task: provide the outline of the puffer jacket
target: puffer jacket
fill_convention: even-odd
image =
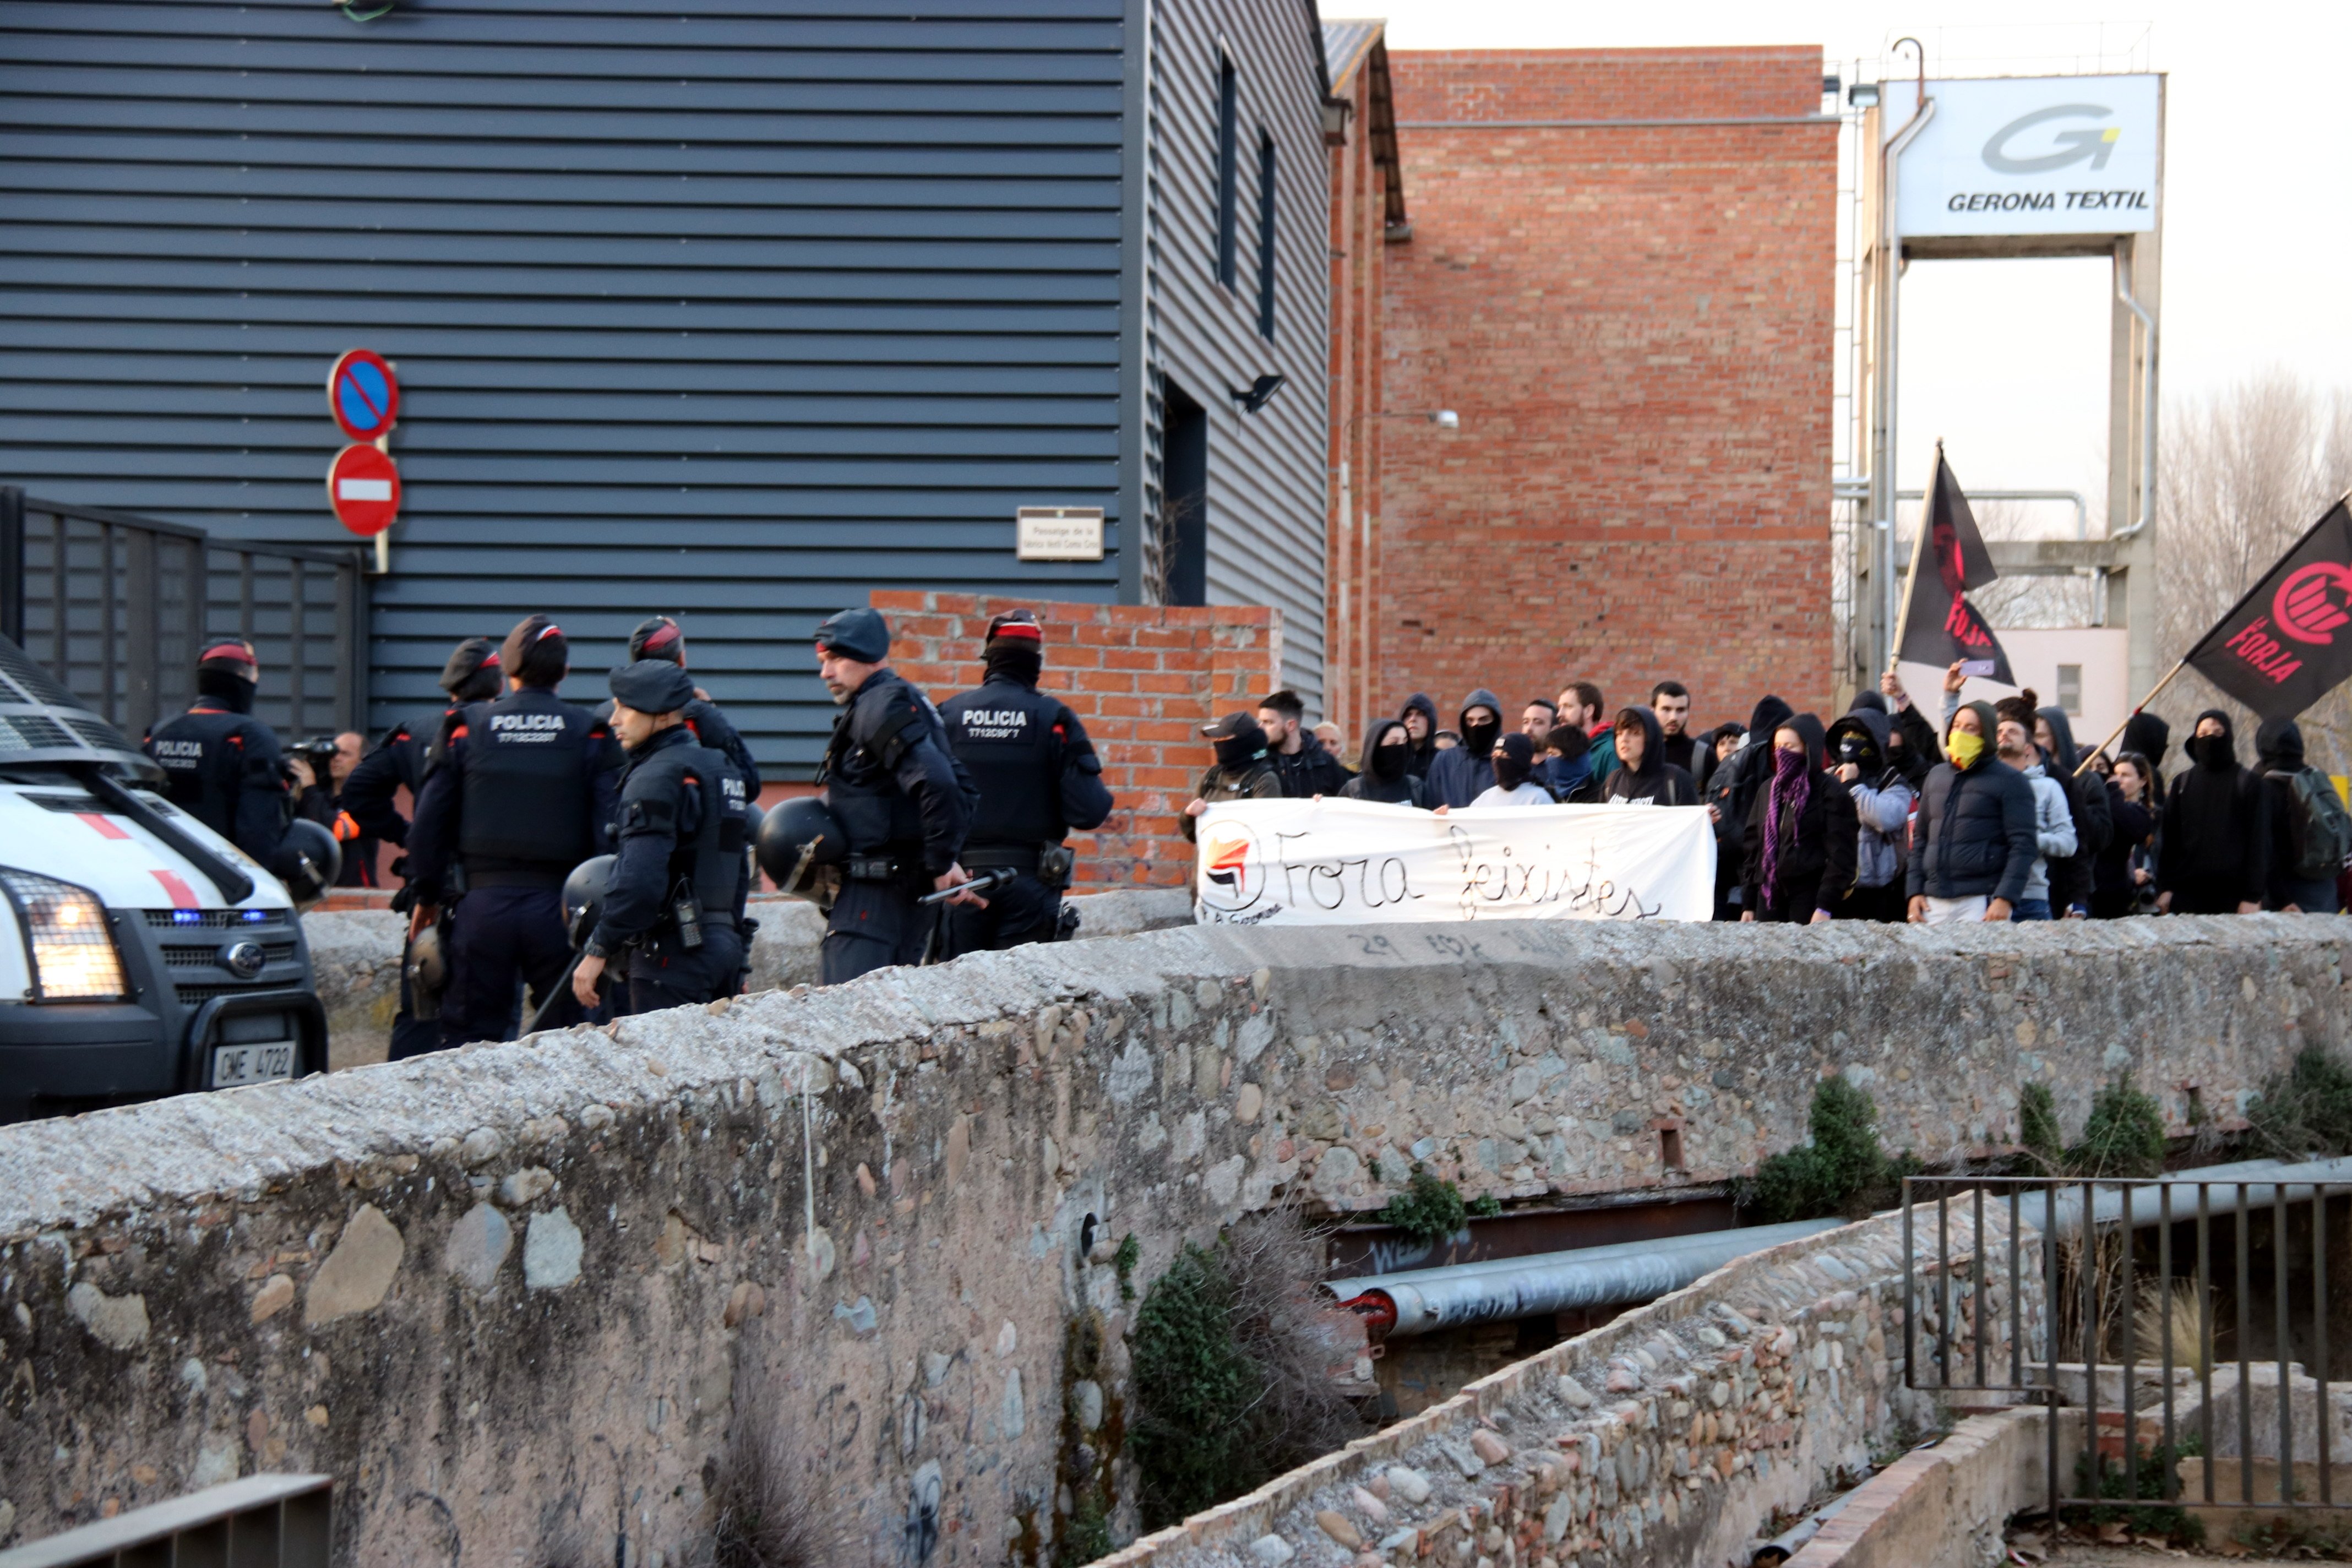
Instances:
[[[1921,799],[1907,880],[1908,895],[1947,899],[1989,896],[2014,903],[2023,897],[2038,854],[2035,796],[2025,775],[1988,754],[1963,773],[1947,761],[1929,772]]]

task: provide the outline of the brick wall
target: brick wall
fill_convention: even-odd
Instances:
[[[1469,687],[1493,685],[1512,707],[1579,677],[1599,682],[1612,707],[1643,700],[1654,679],[1678,677],[1694,688],[1694,727],[1745,714],[1767,689],[1802,708],[1825,706],[1832,686],[1828,600],[1836,146],[1833,124],[1447,130],[1478,121],[1811,117],[1820,108],[1817,47],[1706,50],[1391,53],[1400,137],[1415,237],[1385,256],[1386,407],[1458,409],[1458,433],[1400,419],[1388,426],[1380,531],[1380,697],[1390,713],[1414,689],[1429,689],[1449,718]]]
[[[891,623],[893,668],[940,700],[980,684],[985,628],[994,616],[1017,607],[1034,611],[1045,630],[1045,668],[1040,687],[1064,700],[1082,721],[1099,755],[1118,808],[1100,830],[1073,835],[1080,883],[1181,886],[1192,874],[1192,850],[1177,831],[1177,816],[1212,757],[1199,728],[1214,717],[1255,704],[1274,687],[1280,662],[1280,612],[1265,606],[1156,607],[1063,603],[950,593],[875,591],[868,599]]]

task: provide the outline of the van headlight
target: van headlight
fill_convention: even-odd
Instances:
[[[37,1001],[100,1001],[123,999],[127,989],[121,963],[100,901],[91,891],[79,886],[27,871],[0,866],[0,880],[24,931]]]

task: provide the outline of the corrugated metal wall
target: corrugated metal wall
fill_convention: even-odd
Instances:
[[[925,0],[921,7],[698,0],[689,11],[622,0],[404,0],[382,20],[355,25],[321,0],[0,3],[0,477],[53,499],[147,511],[244,538],[345,542],[324,506],[323,470],[339,443],[320,390],[332,356],[362,343],[399,362],[406,402],[394,445],[408,494],[391,578],[374,584],[373,699],[378,723],[424,707],[449,643],[551,607],[575,638],[575,697],[595,697],[630,624],[657,609],[685,620],[697,671],[772,764],[810,763],[832,714],[805,651],[814,620],[880,584],[1113,598],[1118,566],[1017,566],[1011,521],[1017,504],[1102,505],[1118,516],[1121,0]]]
[[[1319,29],[1305,0],[1158,0],[1152,50],[1150,341],[1154,389],[1172,380],[1209,412],[1207,599],[1213,604],[1273,604],[1282,609],[1286,679],[1319,714],[1323,687],[1325,507],[1327,503],[1328,171],[1319,114],[1324,85]],[[1233,288],[1217,281],[1218,116],[1220,50],[1234,58],[1238,90],[1238,245]],[[1276,332],[1270,340],[1259,334],[1260,133],[1273,137],[1276,174]],[[1288,384],[1257,415],[1244,416],[1230,394],[1265,372],[1287,375]]]

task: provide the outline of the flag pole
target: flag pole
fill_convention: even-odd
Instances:
[[[2093,760],[2121,736],[2132,719],[2143,711],[2147,703],[2153,701],[2178,674],[2189,665],[2185,657],[2177,662],[2106,739],[2097,747],[2085,753],[2072,775],[2078,777],[2090,767]]]
[[[1943,469],[1943,442],[1938,438],[1936,463],[1922,505],[1922,510],[1906,584],[1906,588],[1889,647],[1886,673],[1894,673],[1899,661],[1899,651],[1907,628],[1908,616],[1918,577],[1931,513]]]

